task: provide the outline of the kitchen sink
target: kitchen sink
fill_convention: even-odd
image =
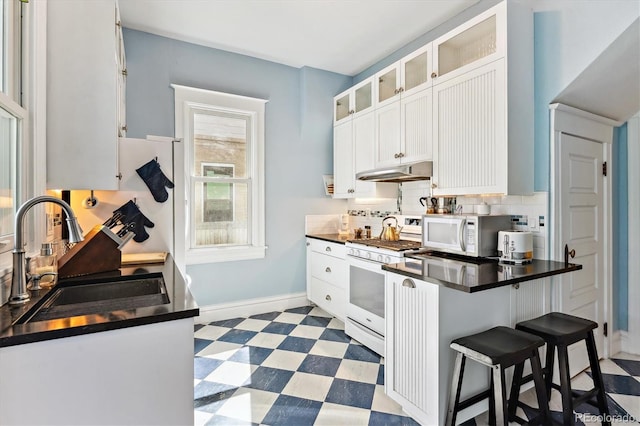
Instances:
[[[17,320],[15,324],[21,324],[84,315],[107,313],[114,311],[127,310],[161,305],[169,303],[169,299],[162,274],[153,274],[131,279],[126,279],[97,282],[69,283],[70,284],[60,283],[39,303]]]

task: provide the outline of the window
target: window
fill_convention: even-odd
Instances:
[[[19,164],[23,147],[25,121],[27,116],[26,111],[22,106],[21,87],[22,52],[21,47],[21,3],[17,0],[0,0],[0,53],[1,57],[0,76],[0,231],[0,252],[5,252],[13,249],[14,220],[17,203],[20,198],[18,185],[20,169]]]
[[[185,235],[184,242],[176,240],[176,260],[180,263],[180,251],[183,244],[186,264],[206,263],[222,261],[262,258],[265,252],[264,209],[264,120],[265,100],[256,99],[216,92],[173,85],[175,91],[176,125],[176,136],[184,141],[184,185],[186,202],[184,212],[179,206],[176,210],[176,223],[184,224],[184,229],[176,229],[176,235]],[[180,184],[176,178],[176,188]]]
[[[233,198],[234,188],[232,183],[205,182],[203,194],[203,222],[207,223],[220,222],[234,222],[234,196]],[[224,164],[206,163],[202,162],[202,176],[212,177],[216,176],[233,177],[235,166],[232,164]]]

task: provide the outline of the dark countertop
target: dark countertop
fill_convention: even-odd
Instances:
[[[421,254],[409,255],[404,262],[382,266],[381,269],[425,281],[439,284],[449,288],[471,293],[542,278],[574,271],[582,269],[582,265],[554,261],[536,260],[526,265],[512,265],[499,263],[498,260],[483,259],[480,261],[442,253],[431,252]]]
[[[69,279],[60,280],[59,285],[66,283],[78,283],[84,280],[122,277],[144,275],[151,273],[162,273],[169,298],[169,304],[123,310],[22,324],[12,324],[20,317],[34,306],[51,290],[45,289],[30,292],[31,300],[24,305],[13,307],[7,304],[0,307],[0,347],[5,347],[98,332],[199,316],[199,309],[183,277],[170,255],[164,264],[143,265],[122,267],[119,270]]]
[[[346,242],[354,239],[353,235],[345,236],[341,236],[337,234],[306,234],[306,237],[311,238],[322,240],[335,243],[341,244],[345,244]]]

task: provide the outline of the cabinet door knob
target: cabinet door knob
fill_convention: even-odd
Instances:
[[[327,246],[325,249],[326,252],[331,252],[331,247]]]
[[[436,183],[432,183],[431,186],[433,188],[437,188],[437,184]]]
[[[399,158],[403,158],[405,156],[404,153],[399,153],[398,156]]]
[[[353,114],[356,112],[354,110],[350,110],[349,113],[349,114]]]
[[[412,289],[416,287],[414,281],[410,279],[404,279],[402,283],[402,286],[405,287],[412,288]]]
[[[330,273],[331,273],[331,268],[329,267],[328,266],[325,270],[325,272]]]
[[[404,89],[405,88],[401,87],[398,89],[398,93],[400,93],[404,91]]]
[[[326,302],[327,301],[331,301],[331,296],[327,294],[325,297]]]
[[[437,77],[437,73],[436,72],[432,72],[431,77],[431,78],[435,78]]]
[[[310,246],[310,242],[308,242],[307,241],[306,246]]]

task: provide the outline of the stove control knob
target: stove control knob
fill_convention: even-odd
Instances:
[[[359,257],[360,255],[360,250],[356,249],[354,249],[353,252],[353,256]]]
[[[391,260],[390,256],[386,256],[385,259],[385,263],[389,264],[390,262],[391,264]]]
[[[382,263],[383,261],[383,255],[379,254],[377,257],[377,261]]]
[[[371,259],[371,253],[369,252],[366,253],[366,258],[369,259]]]
[[[350,248],[348,252],[349,255],[354,255],[354,249]]]

